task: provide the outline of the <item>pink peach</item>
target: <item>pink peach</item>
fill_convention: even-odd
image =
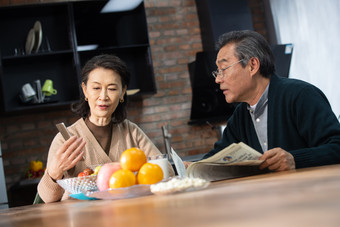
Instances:
[[[109,180],[113,173],[120,169],[121,169],[121,167],[119,163],[106,163],[108,164],[104,164],[100,169],[97,176],[97,186],[99,191],[103,191],[108,189],[109,187]]]

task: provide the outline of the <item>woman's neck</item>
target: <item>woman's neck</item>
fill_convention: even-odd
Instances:
[[[105,126],[109,124],[110,124],[111,120],[111,118],[101,117],[97,118],[99,117],[96,117],[90,116],[89,119],[91,122],[92,123],[97,126]]]

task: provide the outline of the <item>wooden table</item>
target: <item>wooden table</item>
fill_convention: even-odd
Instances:
[[[280,226],[340,226],[340,164],[322,167],[310,168],[301,170],[267,174],[216,182],[212,183],[209,187],[203,190],[162,196],[153,195],[130,199],[118,200],[103,200],[89,201],[71,200],[55,203],[34,205],[0,210],[0,227],[30,226],[34,227],[45,226],[51,227],[56,226],[63,226],[79,227],[90,226],[97,227],[102,226],[106,227],[121,226],[127,227],[134,226],[170,226],[174,227],[185,226]]]

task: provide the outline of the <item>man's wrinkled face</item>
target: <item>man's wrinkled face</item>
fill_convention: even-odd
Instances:
[[[230,43],[221,48],[217,55],[216,63],[217,67],[224,73],[216,77],[215,82],[219,84],[222,91],[225,96],[227,103],[241,102],[245,102],[247,99],[248,91],[251,87],[251,77],[248,65],[242,67],[240,60],[243,60],[238,58],[235,54],[235,43]]]

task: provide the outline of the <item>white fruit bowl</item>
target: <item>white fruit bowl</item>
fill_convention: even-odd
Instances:
[[[77,177],[59,180],[57,180],[57,182],[61,187],[67,191],[72,194],[76,194],[81,193],[84,191],[90,191],[88,190],[94,191],[98,191],[96,181],[97,175],[89,175],[91,176]]]

